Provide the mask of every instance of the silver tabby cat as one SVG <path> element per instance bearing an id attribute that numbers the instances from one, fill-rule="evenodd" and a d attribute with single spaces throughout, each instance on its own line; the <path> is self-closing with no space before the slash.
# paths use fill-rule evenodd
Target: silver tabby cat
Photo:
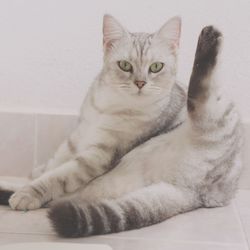
<path id="1" fill-rule="evenodd" d="M 141 143 L 154 136 L 178 126 L 184 118 L 185 106 L 185 89 L 176 83 L 176 72 L 177 54 L 180 35 L 181 23 L 180 18 L 176 17 L 171 19 L 155 34 L 135 33 L 130 33 L 117 22 L 112 16 L 104 15 L 103 32 L 104 56 L 103 69 L 92 84 L 82 105 L 79 125 L 66 142 L 61 145 L 51 160 L 46 164 L 35 169 L 33 173 L 34 180 L 28 185 L 20 189 L 9 199 L 9 203 L 12 208 L 17 210 L 36 209 L 67 194 L 71 194 L 84 187 L 95 178 L 106 173 L 116 166 L 121 157 Z"/>
<path id="2" fill-rule="evenodd" d="M 104 41 L 105 57 L 103 70 L 91 88 L 83 105 L 81 121 L 77 129 L 66 143 L 62 145 L 52 160 L 39 170 L 46 172 L 38 178 L 12 195 L 9 202 L 13 209 L 35 209 L 52 200 L 58 199 L 66 194 L 72 194 L 52 205 L 48 214 L 53 226 L 59 235 L 66 237 L 75 237 L 116 232 L 139 228 L 157 223 L 177 214 L 203 207 L 211 207 L 222 206 L 228 203 L 234 194 L 236 189 L 241 167 L 241 154 L 242 134 L 239 116 L 232 102 L 221 93 L 217 83 L 218 56 L 221 48 L 222 36 L 220 32 L 211 26 L 204 28 L 199 37 L 192 74 L 190 79 L 187 102 L 182 88 L 176 82 L 176 60 L 180 31 L 180 18 L 173 18 L 154 34 L 130 34 L 110 16 L 105 16 L 104 21 Z"/>

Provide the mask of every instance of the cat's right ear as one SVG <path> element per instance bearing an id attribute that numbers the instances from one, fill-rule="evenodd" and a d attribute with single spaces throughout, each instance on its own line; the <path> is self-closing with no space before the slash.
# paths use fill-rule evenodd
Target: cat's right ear
<path id="1" fill-rule="evenodd" d="M 128 33 L 116 19 L 110 15 L 105 14 L 103 20 L 103 41 L 104 51 L 106 52 L 113 48 L 115 42 L 121 39 L 128 34 Z"/>
<path id="2" fill-rule="evenodd" d="M 159 38 L 164 41 L 168 42 L 168 43 L 171 47 L 175 49 L 179 47 L 179 43 L 181 31 L 181 18 L 178 16 L 176 16 L 172 18 L 165 23 L 157 33 L 156 31 L 155 37 Z"/>

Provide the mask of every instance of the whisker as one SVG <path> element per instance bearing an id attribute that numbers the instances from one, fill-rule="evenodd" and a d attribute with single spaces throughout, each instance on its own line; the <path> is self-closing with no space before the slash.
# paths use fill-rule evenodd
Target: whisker
<path id="1" fill-rule="evenodd" d="M 119 88 L 129 89 L 128 88 L 130 87 L 124 86 L 119 86 Z"/>
<path id="2" fill-rule="evenodd" d="M 125 88 L 123 89 L 127 88 L 127 89 L 131 87 L 129 85 L 125 83 L 126 84 L 122 84 L 118 85 L 118 88 Z"/>
<path id="3" fill-rule="evenodd" d="M 160 87 L 152 86 L 147 87 L 150 89 L 161 90 L 161 88 Z"/>
<path id="4" fill-rule="evenodd" d="M 161 89 L 151 88 L 146 89 L 149 91 L 159 92 L 163 91 Z"/>

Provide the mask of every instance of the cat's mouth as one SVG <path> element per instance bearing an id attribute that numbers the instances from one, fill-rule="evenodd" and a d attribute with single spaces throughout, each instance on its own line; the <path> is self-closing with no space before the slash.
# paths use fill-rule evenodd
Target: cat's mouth
<path id="1" fill-rule="evenodd" d="M 145 95 L 144 91 L 140 90 L 139 90 L 133 95 L 138 96 L 144 96 Z"/>
<path id="2" fill-rule="evenodd" d="M 147 92 L 147 91 L 142 90 L 144 89 L 138 89 L 136 90 L 134 89 L 131 94 L 133 94 L 131 95 L 136 97 L 141 96 L 145 96 Z"/>

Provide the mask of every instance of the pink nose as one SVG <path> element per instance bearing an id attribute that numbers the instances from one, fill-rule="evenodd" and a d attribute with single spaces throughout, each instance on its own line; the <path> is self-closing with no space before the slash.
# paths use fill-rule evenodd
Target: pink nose
<path id="1" fill-rule="evenodd" d="M 140 89 L 146 84 L 146 81 L 143 81 L 135 80 L 135 82 L 134 82 L 136 86 Z"/>

